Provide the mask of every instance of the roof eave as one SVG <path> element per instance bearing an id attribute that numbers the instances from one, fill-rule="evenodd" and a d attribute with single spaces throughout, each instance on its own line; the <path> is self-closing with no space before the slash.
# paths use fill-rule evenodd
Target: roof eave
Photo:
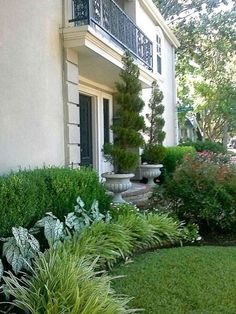
<path id="1" fill-rule="evenodd" d="M 157 25 L 159 25 L 169 41 L 175 48 L 178 48 L 180 46 L 180 42 L 179 41 L 167 24 L 164 18 L 161 14 L 159 10 L 153 2 L 152 0 L 140 0 L 141 5 L 145 8 L 149 15 L 151 15 L 153 20 L 156 21 Z"/>

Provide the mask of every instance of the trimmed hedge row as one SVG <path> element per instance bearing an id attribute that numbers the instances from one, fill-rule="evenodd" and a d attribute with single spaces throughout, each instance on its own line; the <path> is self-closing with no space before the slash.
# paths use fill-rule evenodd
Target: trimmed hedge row
<path id="1" fill-rule="evenodd" d="M 180 146 L 191 146 L 195 148 L 197 152 L 208 151 L 210 151 L 216 153 L 226 153 L 227 151 L 227 149 L 223 147 L 223 146 L 221 143 L 215 142 L 209 140 L 201 141 L 197 140 L 199 141 L 194 142 L 190 141 L 180 144 Z"/>
<path id="2" fill-rule="evenodd" d="M 194 147 L 188 146 L 177 146 L 173 147 L 167 147 L 166 150 L 166 155 L 163 161 L 163 163 L 166 175 L 170 175 L 175 171 L 177 164 L 183 160 L 186 155 L 192 155 L 192 156 L 196 154 L 196 151 Z"/>
<path id="3" fill-rule="evenodd" d="M 108 211 L 110 204 L 110 198 L 105 194 L 105 190 L 99 182 L 98 176 L 96 172 L 90 169 L 85 169 L 53 168 L 42 168 L 44 169 L 26 170 L 0 177 L 0 215 L 1 219 L 0 230 L 0 236 L 6 236 L 10 234 L 12 226 L 22 226 L 28 228 L 32 226 L 37 220 L 44 216 L 46 212 L 51 212 L 61 219 L 64 215 L 73 210 L 77 196 L 81 196 L 89 210 L 94 199 L 98 200 L 101 211 Z"/>

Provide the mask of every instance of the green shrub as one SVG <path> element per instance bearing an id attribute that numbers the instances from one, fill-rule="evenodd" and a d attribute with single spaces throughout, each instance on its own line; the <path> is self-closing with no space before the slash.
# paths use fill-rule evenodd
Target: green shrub
<path id="1" fill-rule="evenodd" d="M 110 286 L 111 279 L 106 275 L 98 275 L 93 271 L 94 265 L 88 262 L 84 259 L 80 259 L 71 254 L 67 250 L 65 246 L 55 251 L 51 250 L 46 255 L 42 254 L 35 262 L 32 276 L 19 280 L 12 273 L 9 277 L 5 277 L 5 281 L 10 294 L 15 297 L 13 303 L 18 308 L 28 312 L 36 314 L 45 313 L 52 314 L 77 313 L 90 314 L 94 313 L 101 314 L 113 314 L 130 313 L 126 306 L 129 300 L 121 296 L 117 296 Z"/>
<path id="2" fill-rule="evenodd" d="M 98 177 L 95 171 L 88 169 L 74 170 L 67 168 L 45 168 L 40 169 L 21 171 L 0 177 L 0 213 L 1 217 L 0 232 L 0 236 L 5 236 L 10 234 L 12 227 L 22 226 L 27 228 L 31 226 L 38 220 L 43 217 L 46 212 L 51 212 L 61 219 L 69 212 L 73 210 L 76 199 L 79 195 L 85 201 L 86 208 L 90 208 L 95 198 L 99 201 L 99 208 L 104 212 L 109 209 L 110 200 L 105 193 L 104 189 L 99 182 Z"/>
<path id="3" fill-rule="evenodd" d="M 195 148 L 187 146 L 183 146 L 179 147 L 178 146 L 174 147 L 167 147 L 166 149 L 166 153 L 165 157 L 163 161 L 164 168 L 167 175 L 171 175 L 174 172 L 177 165 L 179 163 L 183 160 L 186 155 L 195 155 L 196 152 Z"/>
<path id="4" fill-rule="evenodd" d="M 208 151 L 210 151 L 216 153 L 226 153 L 227 150 L 223 147 L 223 145 L 217 142 L 215 142 L 208 140 L 204 140 L 206 141 L 200 141 L 192 142 L 192 141 L 181 143 L 180 147 L 181 146 L 191 146 L 195 148 L 197 152 Z"/>
<path id="5" fill-rule="evenodd" d="M 166 148 L 160 145 L 154 144 L 146 144 L 143 151 L 142 158 L 142 162 L 145 162 L 149 164 L 158 164 L 162 163 L 166 155 Z"/>
<path id="6" fill-rule="evenodd" d="M 236 224 L 236 170 L 234 166 L 230 166 L 226 164 L 219 164 L 209 161 L 205 161 L 198 157 L 199 158 L 190 158 L 179 165 L 174 173 L 173 178 L 168 181 L 164 186 L 164 195 L 165 201 L 169 201 L 172 209 L 178 216 L 179 218 L 199 224 L 202 230 L 206 231 L 208 230 L 215 231 L 219 230 L 224 231 L 234 231 Z"/>

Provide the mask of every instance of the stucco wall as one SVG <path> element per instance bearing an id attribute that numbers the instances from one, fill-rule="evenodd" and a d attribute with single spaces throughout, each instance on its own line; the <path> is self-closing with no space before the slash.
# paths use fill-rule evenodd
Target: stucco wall
<path id="1" fill-rule="evenodd" d="M 62 5 L 60 0 L 43 0 L 39 1 L 29 0 L 1 0 L 0 14 L 0 62 L 0 173 L 5 172 L 11 169 L 48 165 L 64 165 L 64 127 L 62 89 L 62 67 L 61 44 L 59 34 L 59 28 L 62 17 Z"/>
<path id="2" fill-rule="evenodd" d="M 164 129 L 166 133 L 166 137 L 163 145 L 169 146 L 176 145 L 177 131 L 176 126 L 176 102 L 175 95 L 176 91 L 175 82 L 174 59 L 174 48 L 166 38 L 163 33 L 158 26 L 152 20 L 144 10 L 138 0 L 136 3 L 136 22 L 137 24 L 153 43 L 153 48 L 154 53 L 153 62 L 153 70 L 156 76 L 157 81 L 164 95 L 163 103 L 165 107 L 165 111 L 163 116 L 165 120 L 165 125 Z M 156 42 L 156 38 L 157 32 L 161 36 L 162 42 L 162 75 L 157 74 Z M 143 92 L 143 97 L 147 105 L 151 95 L 151 89 L 144 89 Z M 146 114 L 148 110 L 146 105 L 143 113 Z"/>

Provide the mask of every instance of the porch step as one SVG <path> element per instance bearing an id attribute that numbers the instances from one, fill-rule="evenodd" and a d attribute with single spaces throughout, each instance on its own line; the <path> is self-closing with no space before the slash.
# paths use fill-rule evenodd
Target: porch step
<path id="1" fill-rule="evenodd" d="M 149 186 L 145 184 L 136 182 L 132 182 L 132 187 L 131 189 L 127 191 L 122 193 L 122 195 L 125 201 L 129 202 L 141 207 L 145 205 L 145 204 L 148 200 L 152 194 L 152 188 Z"/>

